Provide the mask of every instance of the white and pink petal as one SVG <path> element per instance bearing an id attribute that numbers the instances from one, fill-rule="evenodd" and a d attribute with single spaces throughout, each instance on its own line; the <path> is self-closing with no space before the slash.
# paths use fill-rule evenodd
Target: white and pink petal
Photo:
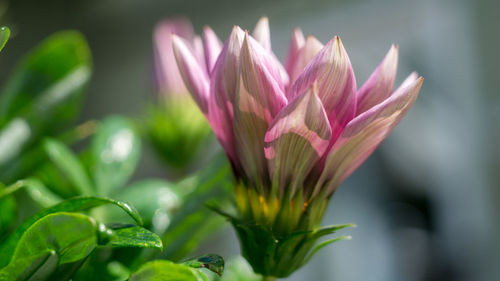
<path id="1" fill-rule="evenodd" d="M 204 68 L 200 64 L 193 50 L 185 40 L 173 34 L 172 40 L 174 53 L 180 74 L 188 90 L 204 114 L 208 114 L 208 107 L 207 103 L 209 98 L 209 78 Z"/>
<path id="2" fill-rule="evenodd" d="M 361 114 L 377 104 L 378 104 L 390 96 L 393 91 L 396 76 L 398 60 L 398 47 L 393 44 L 381 63 L 377 67 L 368 79 L 359 90 L 357 94 L 357 115 Z"/>
<path id="3" fill-rule="evenodd" d="M 395 92 L 395 93 L 384 101 L 361 114 L 351 121 L 347 126 L 327 155 L 325 166 L 323 171 L 314 190 L 313 196 L 317 195 L 320 191 L 324 191 L 326 195 L 331 195 L 340 184 L 344 180 L 365 161 L 378 146 L 392 131 L 411 107 L 416 99 L 421 88 L 423 81 L 422 77 L 415 79 L 413 73 Z"/>
<path id="4" fill-rule="evenodd" d="M 279 191 L 280 199 L 285 193 L 293 197 L 297 190 L 303 187 L 305 179 L 311 170 L 324 154 L 329 145 L 331 136 L 331 131 L 328 119 L 325 111 L 314 86 L 313 86 L 285 107 L 275 118 L 265 136 L 265 154 L 268 164 L 271 181 L 274 190 Z"/>
<path id="5" fill-rule="evenodd" d="M 314 83 L 317 83 L 319 96 L 327 113 L 332 131 L 332 142 L 339 136 L 343 129 L 354 116 L 356 112 L 356 83 L 351 64 L 346 51 L 341 42 L 340 38 L 336 36 L 324 46 L 318 54 L 310 61 L 291 87 L 289 96 L 293 97 L 303 92 Z"/>

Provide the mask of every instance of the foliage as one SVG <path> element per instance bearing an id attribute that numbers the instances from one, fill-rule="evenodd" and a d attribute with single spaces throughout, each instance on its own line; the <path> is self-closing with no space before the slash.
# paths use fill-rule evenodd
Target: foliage
<path id="1" fill-rule="evenodd" d="M 203 256 L 177 263 L 165 260 L 149 261 L 157 257 L 167 258 L 177 261 L 184 260 L 211 233 L 222 225 L 223 220 L 208 211 L 204 206 L 209 200 L 227 200 L 231 185 L 230 169 L 225 159 L 219 157 L 204 169 L 176 183 L 160 179 L 145 179 L 129 183 L 140 161 L 142 141 L 136 125 L 123 116 L 113 115 L 98 121 L 91 120 L 79 125 L 72 124 L 81 109 L 85 91 L 92 73 L 92 61 L 89 47 L 83 35 L 75 31 L 63 31 L 50 36 L 22 58 L 8 79 L 0 95 L 0 183 L 0 202 L 0 280 L 175 280 L 208 280 L 203 268 L 222 274 L 224 266 L 222 257 L 215 255 Z M 4 47 L 11 31 L 3 27 L 0 31 L 0 50 Z M 209 130 L 203 129 L 200 136 L 206 136 Z"/>

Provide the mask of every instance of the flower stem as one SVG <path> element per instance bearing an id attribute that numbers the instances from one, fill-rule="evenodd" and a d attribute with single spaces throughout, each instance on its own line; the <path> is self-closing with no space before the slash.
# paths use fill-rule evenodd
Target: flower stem
<path id="1" fill-rule="evenodd" d="M 277 279 L 276 277 L 270 276 L 263 276 L 263 277 L 262 281 L 276 281 Z"/>

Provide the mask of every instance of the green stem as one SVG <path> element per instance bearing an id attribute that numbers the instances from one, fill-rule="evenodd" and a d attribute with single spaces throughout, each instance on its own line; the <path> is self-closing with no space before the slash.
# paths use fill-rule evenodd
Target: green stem
<path id="1" fill-rule="evenodd" d="M 262 281 L 276 281 L 277 279 L 276 277 L 270 276 L 263 276 L 263 277 Z"/>
<path id="2" fill-rule="evenodd" d="M 18 190 L 26 186 L 26 181 L 24 180 L 20 180 L 2 190 L 0 190 L 0 198 L 2 198 L 8 195 L 13 193 Z"/>

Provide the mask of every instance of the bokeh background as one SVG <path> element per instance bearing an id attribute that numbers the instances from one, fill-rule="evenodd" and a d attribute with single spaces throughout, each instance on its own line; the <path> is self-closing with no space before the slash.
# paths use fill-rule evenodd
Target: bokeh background
<path id="1" fill-rule="evenodd" d="M 500 128 L 500 97 L 497 85 L 500 74 L 500 19 L 498 15 L 500 4 L 494 1 L 436 0 L 405 1 L 399 0 L 308 0 L 220 0 L 216 1 L 198 0 L 71 0 L 41 1 L 15 0 L 0 2 L 1 22 L 12 29 L 13 35 L 0 57 L 0 81 L 4 81 L 16 61 L 33 46 L 56 30 L 78 29 L 87 37 L 94 57 L 94 71 L 81 120 L 101 118 L 111 113 L 139 115 L 154 96 L 152 84 L 152 31 L 156 23 L 165 17 L 184 16 L 190 18 L 198 32 L 205 24 L 211 26 L 224 39 L 235 24 L 251 30 L 260 16 L 265 15 L 270 19 L 273 50 L 281 59 L 285 55 L 290 33 L 295 26 L 325 42 L 335 35 L 340 35 L 348 52 L 356 74 L 358 85 L 362 84 L 383 57 L 393 42 L 400 45 L 400 61 L 397 81 L 401 82 L 411 71 L 416 70 L 426 78 L 420 97 L 405 119 L 367 162 L 345 182 L 334 196 L 323 224 L 355 222 L 359 227 L 343 231 L 352 235 L 354 239 L 329 246 L 289 280 L 396 281 L 485 281 L 500 280 Z M 238 253 L 238 242 L 229 227 L 212 238 L 200 251 L 222 253 L 226 258 Z M 168 175 L 152 151 L 146 147 L 136 178 Z"/>

